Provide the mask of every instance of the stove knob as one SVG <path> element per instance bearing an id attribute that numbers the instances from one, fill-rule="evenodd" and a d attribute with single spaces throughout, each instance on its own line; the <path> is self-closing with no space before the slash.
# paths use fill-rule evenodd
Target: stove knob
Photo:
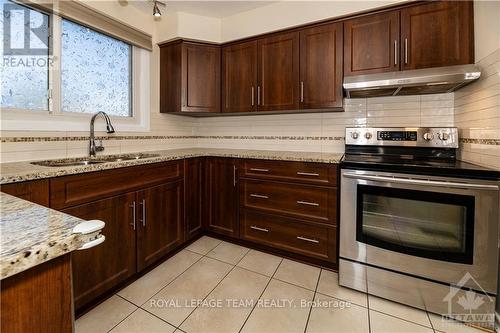
<path id="1" fill-rule="evenodd" d="M 352 132 L 351 135 L 352 138 L 356 140 L 357 139 L 359 138 L 359 133 L 357 132 Z"/>
<path id="2" fill-rule="evenodd" d="M 434 136 L 431 132 L 427 132 L 426 134 L 425 132 L 423 136 L 424 140 L 429 141 L 433 140 Z"/>
<path id="3" fill-rule="evenodd" d="M 368 140 L 372 138 L 372 134 L 368 132 L 366 133 L 365 133 L 364 137 Z"/>
<path id="4" fill-rule="evenodd" d="M 449 139 L 450 137 L 449 133 L 444 132 L 440 132 L 438 135 L 438 136 L 441 141 L 445 141 Z"/>

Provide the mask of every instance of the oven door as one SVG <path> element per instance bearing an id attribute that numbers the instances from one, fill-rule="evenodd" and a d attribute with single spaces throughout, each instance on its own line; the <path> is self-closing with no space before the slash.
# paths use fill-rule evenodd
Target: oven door
<path id="1" fill-rule="evenodd" d="M 342 258 L 444 283 L 458 283 L 466 272 L 470 272 L 487 292 L 496 292 L 496 269 L 497 261 L 499 193 L 498 183 L 494 182 L 403 174 L 397 174 L 345 169 L 342 173 L 341 199 L 340 256 Z"/>

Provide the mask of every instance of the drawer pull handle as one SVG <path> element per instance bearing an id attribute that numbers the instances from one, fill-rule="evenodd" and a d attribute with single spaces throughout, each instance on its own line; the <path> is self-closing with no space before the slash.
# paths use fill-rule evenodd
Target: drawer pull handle
<path id="1" fill-rule="evenodd" d="M 250 228 L 255 230 L 265 232 L 269 232 L 269 230 L 264 228 L 256 227 L 258 226 L 250 226 Z"/>
<path id="2" fill-rule="evenodd" d="M 309 242 L 318 244 L 319 242 L 318 240 L 314 239 L 312 239 L 300 236 L 295 237 L 300 240 L 306 241 Z"/>
<path id="3" fill-rule="evenodd" d="M 250 197 L 258 198 L 263 199 L 267 199 L 270 198 L 266 195 L 256 194 L 250 194 Z"/>
<path id="4" fill-rule="evenodd" d="M 307 205 L 310 206 L 314 206 L 318 207 L 319 205 L 319 203 L 310 202 L 304 201 L 299 200 L 298 202 L 297 200 L 297 204 Z"/>
<path id="5" fill-rule="evenodd" d="M 297 172 L 297 175 L 304 176 L 308 176 L 319 177 L 319 174 L 317 173 L 301 172 Z"/>
<path id="6" fill-rule="evenodd" d="M 263 172 L 269 172 L 269 169 L 255 168 L 250 168 L 250 171 Z"/>

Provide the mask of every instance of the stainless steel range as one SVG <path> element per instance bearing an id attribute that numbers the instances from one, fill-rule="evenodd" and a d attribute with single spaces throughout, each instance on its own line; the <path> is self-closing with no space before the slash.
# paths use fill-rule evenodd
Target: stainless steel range
<path id="1" fill-rule="evenodd" d="M 494 307 L 497 290 L 499 199 L 499 185 L 500 173 L 457 160 L 458 137 L 457 128 L 346 128 L 346 151 L 341 167 L 340 255 L 339 268 L 339 281 L 341 285 L 440 314 L 486 326 L 493 320 Z"/>

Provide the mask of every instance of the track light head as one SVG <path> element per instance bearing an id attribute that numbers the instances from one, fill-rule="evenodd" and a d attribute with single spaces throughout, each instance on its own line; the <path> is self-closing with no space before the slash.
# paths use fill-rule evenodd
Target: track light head
<path id="1" fill-rule="evenodd" d="M 153 16 L 156 17 L 161 17 L 162 14 L 161 13 L 160 9 L 159 9 L 157 1 L 154 1 L 153 12 Z"/>

